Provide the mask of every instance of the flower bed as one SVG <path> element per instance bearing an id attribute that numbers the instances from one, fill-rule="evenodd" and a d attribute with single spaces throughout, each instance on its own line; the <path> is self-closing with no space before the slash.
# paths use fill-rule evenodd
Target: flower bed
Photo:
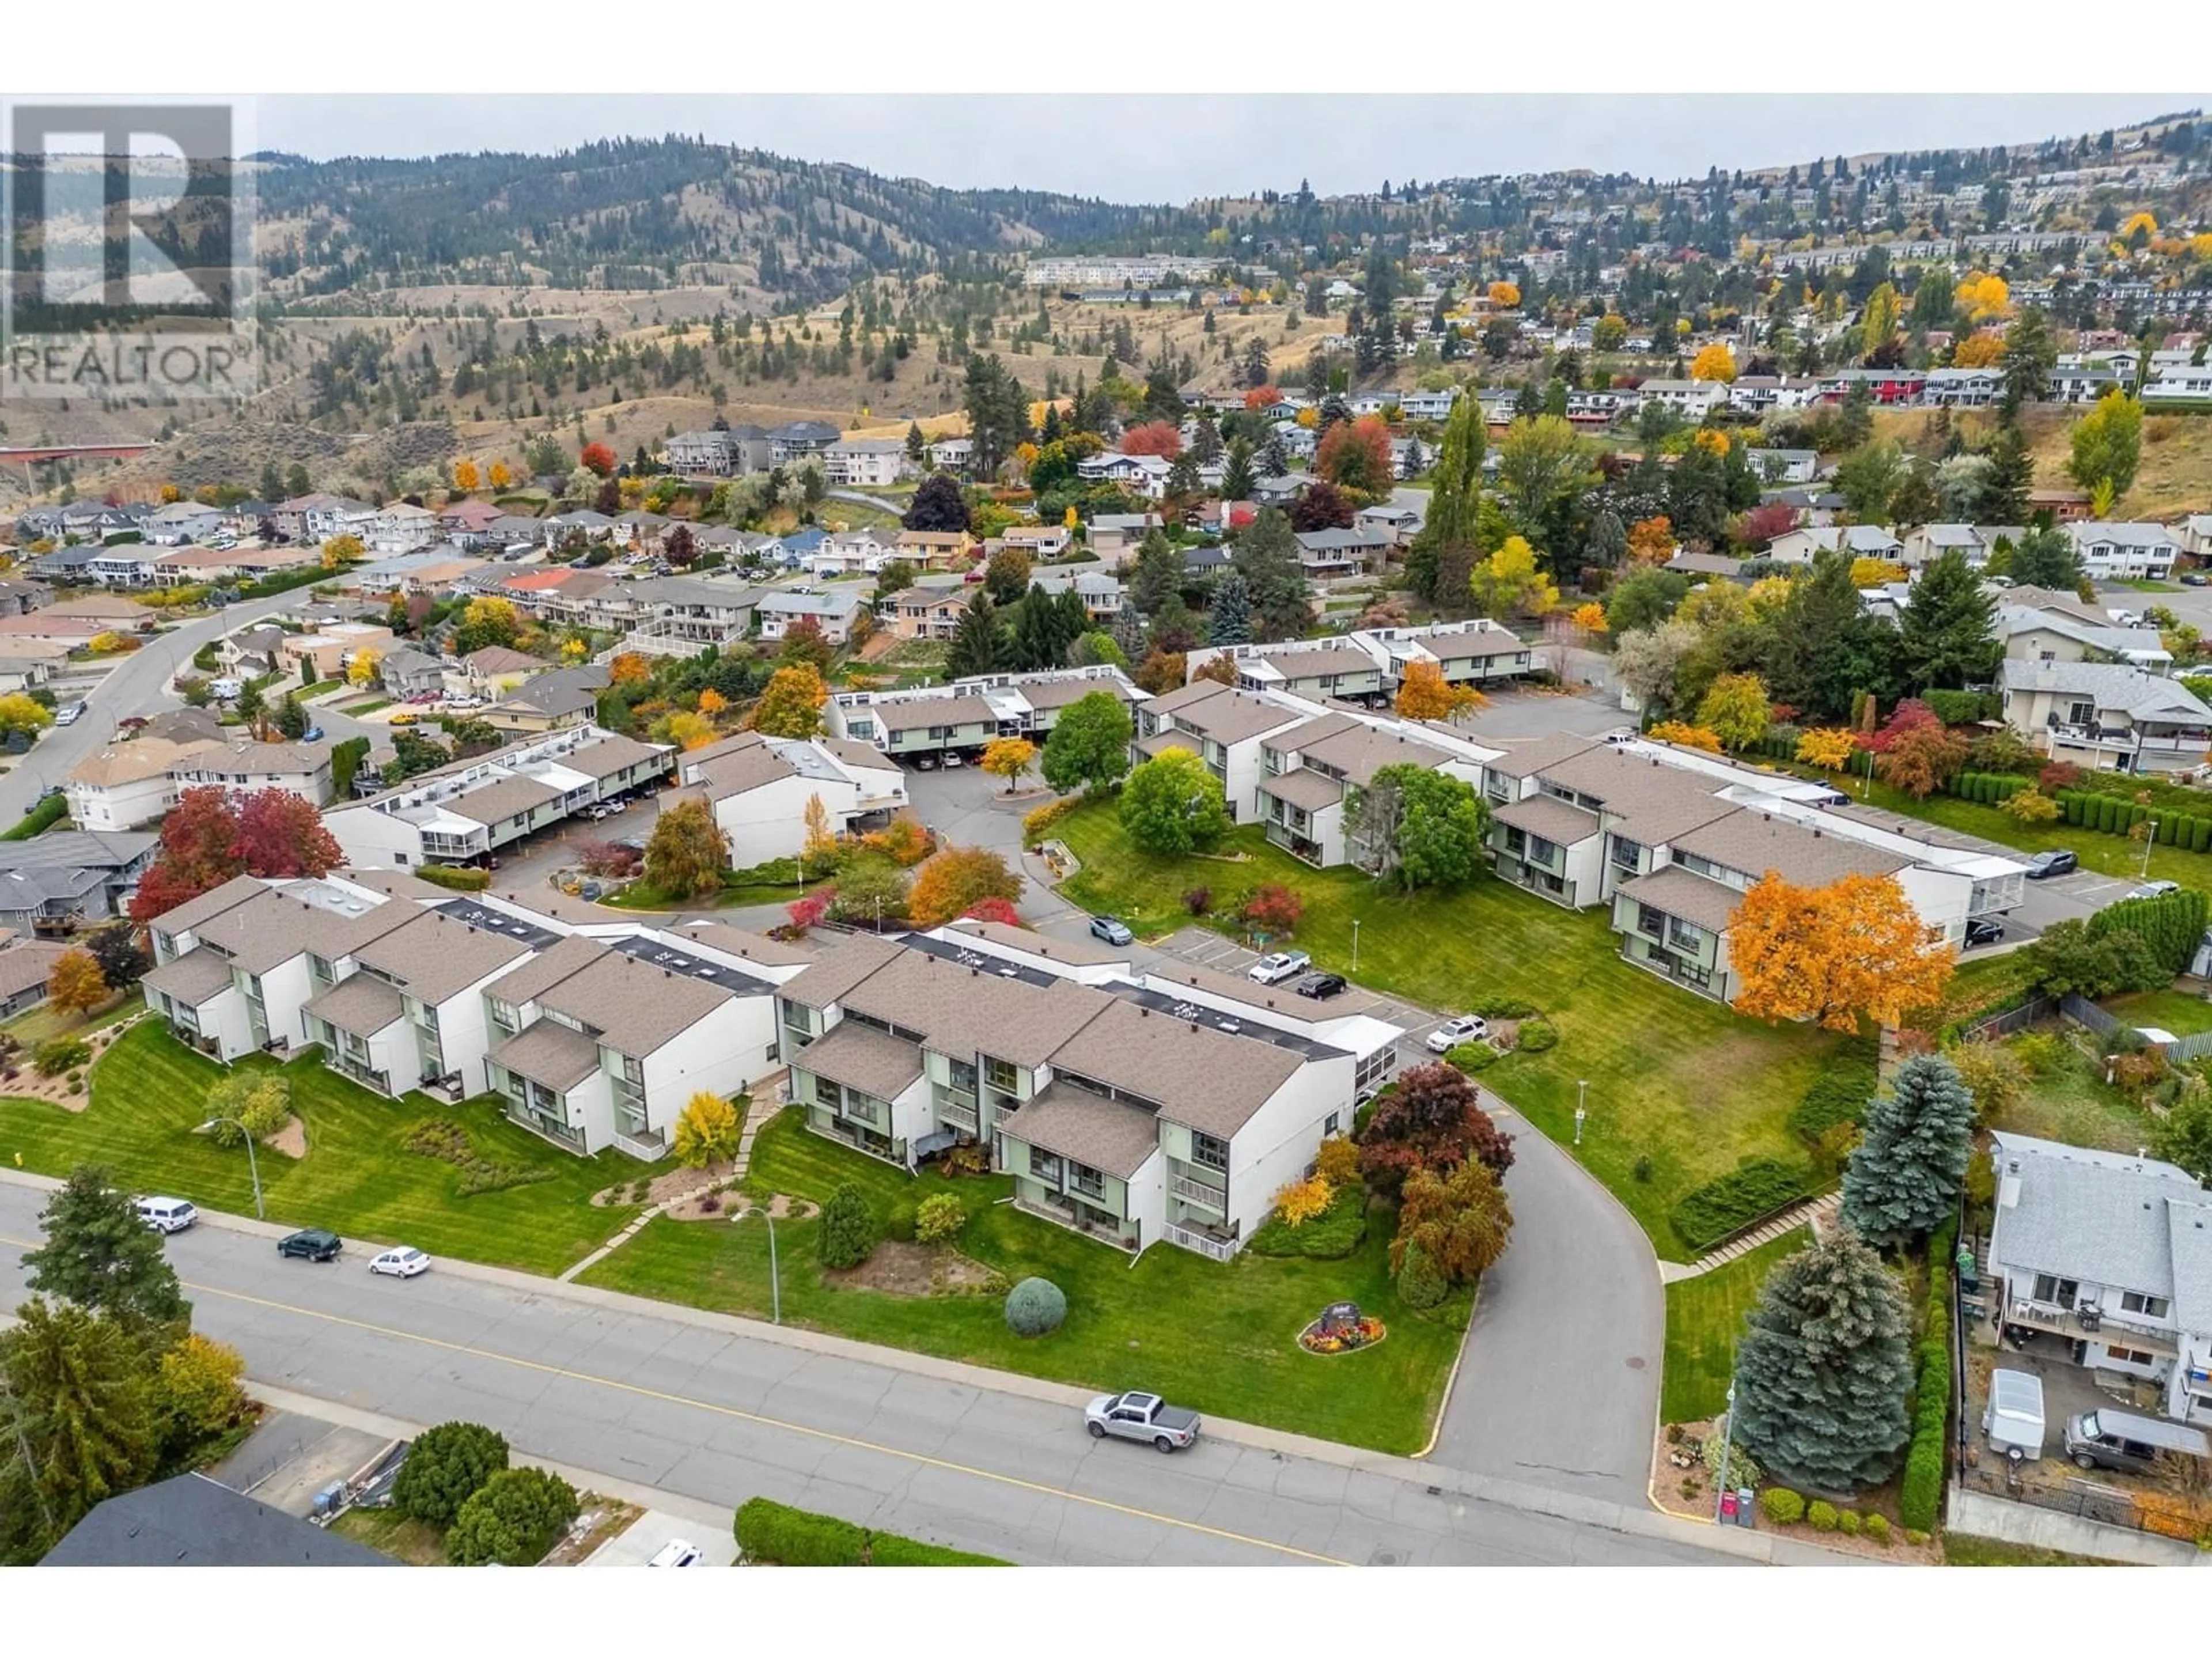
<path id="1" fill-rule="evenodd" d="M 1346 1353 L 1376 1346 L 1383 1340 L 1388 1334 L 1382 1321 L 1364 1316 L 1357 1322 L 1324 1329 L 1324 1322 L 1316 1319 L 1298 1334 L 1298 1345 L 1309 1353 L 1328 1355 Z"/>

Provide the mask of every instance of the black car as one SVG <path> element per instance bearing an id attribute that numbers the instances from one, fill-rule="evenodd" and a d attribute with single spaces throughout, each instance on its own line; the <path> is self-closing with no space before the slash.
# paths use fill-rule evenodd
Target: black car
<path id="1" fill-rule="evenodd" d="M 2212 578 L 2198 569 L 2181 573 L 2178 579 L 2182 584 L 2190 586 L 2204 586 L 2212 583 Z"/>
<path id="2" fill-rule="evenodd" d="M 1990 918 L 1978 918 L 1967 921 L 1965 933 L 1965 943 L 1968 949 L 2001 942 L 2005 933 L 2002 921 Z"/>
<path id="3" fill-rule="evenodd" d="M 1308 975 L 1294 987 L 1298 995 L 1312 999 L 1320 1000 L 1335 996 L 1347 989 L 1347 981 L 1342 975 L 1322 972 Z"/>
<path id="4" fill-rule="evenodd" d="M 342 1252 L 342 1241 L 337 1235 L 325 1230 L 308 1229 L 290 1235 L 279 1241 L 276 1248 L 281 1257 L 304 1259 L 319 1262 L 328 1262 L 336 1259 Z"/>
<path id="5" fill-rule="evenodd" d="M 2028 860 L 2025 872 L 2027 878 L 2039 880 L 2075 872 L 2079 866 L 2077 855 L 2071 849 L 2050 849 L 2036 854 Z"/>

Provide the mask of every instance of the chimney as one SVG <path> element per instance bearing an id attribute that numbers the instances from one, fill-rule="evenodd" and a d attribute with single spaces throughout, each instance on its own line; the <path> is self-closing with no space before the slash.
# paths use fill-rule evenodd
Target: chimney
<path id="1" fill-rule="evenodd" d="M 2018 1161 L 2014 1159 L 2008 1162 L 1998 1184 L 1997 1204 L 2002 1210 L 2017 1207 L 2021 1189 L 2020 1168 Z"/>

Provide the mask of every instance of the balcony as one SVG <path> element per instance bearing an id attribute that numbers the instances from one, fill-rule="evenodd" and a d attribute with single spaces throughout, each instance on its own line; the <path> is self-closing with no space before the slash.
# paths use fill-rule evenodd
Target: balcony
<path id="1" fill-rule="evenodd" d="M 2020 1297 L 2006 1306 L 2005 1323 L 2056 1334 L 2074 1340 L 2104 1340 L 2118 1346 L 2141 1348 L 2166 1358 L 2176 1356 L 2175 1332 L 2169 1327 L 2148 1324 L 2091 1305 L 2074 1307 Z"/>
<path id="2" fill-rule="evenodd" d="M 1226 1187 L 1206 1177 L 1206 1172 L 1171 1159 L 1169 1191 L 1178 1199 L 1203 1206 L 1222 1214 L 1226 1215 Z"/>
<path id="3" fill-rule="evenodd" d="M 659 1130 L 617 1129 L 614 1136 L 615 1144 L 622 1151 L 645 1162 L 656 1162 L 669 1155 L 665 1137 Z"/>
<path id="4" fill-rule="evenodd" d="M 964 1105 L 950 1099 L 939 1102 L 937 1115 L 941 1124 L 945 1127 L 954 1129 L 972 1136 L 979 1133 L 979 1121 L 977 1112 L 972 1105 Z"/>
<path id="5" fill-rule="evenodd" d="M 1219 1239 L 1169 1223 L 1164 1228 L 1164 1237 L 1170 1243 L 1196 1252 L 1217 1261 L 1229 1261 L 1237 1253 L 1233 1243 Z"/>

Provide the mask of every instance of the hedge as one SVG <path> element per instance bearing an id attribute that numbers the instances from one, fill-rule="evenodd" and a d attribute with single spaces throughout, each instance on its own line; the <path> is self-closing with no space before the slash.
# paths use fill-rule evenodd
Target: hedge
<path id="1" fill-rule="evenodd" d="M 2157 813 L 2157 842 L 2196 853 L 2212 849 L 2212 816 L 2193 812 L 2172 805 L 2145 804 L 2086 787 L 2060 792 L 2056 797 L 2066 824 L 2100 833 L 2124 836 Z M 2195 807 L 2210 805 L 2202 794 L 2191 791 L 2182 798 Z"/>
<path id="2" fill-rule="evenodd" d="M 1821 1072 L 1793 1109 L 1786 1123 L 1790 1132 L 1808 1146 L 1816 1145 L 1830 1130 L 1843 1123 L 1859 1124 L 1878 1087 L 1877 1060 L 1870 1045 L 1856 1044 Z"/>
<path id="3" fill-rule="evenodd" d="M 490 884 L 490 873 L 488 870 L 465 866 L 424 865 L 416 867 L 414 872 L 418 878 L 433 884 L 459 891 L 471 892 L 485 890 Z"/>
<path id="4" fill-rule="evenodd" d="M 1012 1563 L 884 1533 L 875 1533 L 829 1516 L 803 1510 L 763 1498 L 754 1498 L 738 1508 L 732 1519 L 735 1539 L 750 1563 L 791 1566 L 1006 1566 Z"/>
<path id="5" fill-rule="evenodd" d="M 1810 1169 L 1765 1157 L 1746 1158 L 1733 1170 L 1693 1189 L 1677 1203 L 1669 1218 L 1675 1230 L 1691 1248 L 1702 1251 L 1766 1216 L 1809 1195 L 1815 1188 Z"/>
<path id="6" fill-rule="evenodd" d="M 2034 787 L 2035 780 L 2014 775 L 1962 772 L 1954 778 L 1949 786 L 1950 792 L 1962 799 L 1982 805 L 1996 805 L 2013 795 Z"/>
<path id="7" fill-rule="evenodd" d="M 2184 887 L 2176 891 L 2155 897 L 2123 900 L 2092 915 L 2087 930 L 2093 939 L 2119 931 L 2131 932 L 2142 938 L 2168 976 L 2177 976 L 2187 970 L 2205 933 L 2209 902 L 2204 892 Z"/>
<path id="8" fill-rule="evenodd" d="M 65 816 L 69 808 L 65 795 L 56 793 L 36 803 L 14 827 L 0 835 L 0 840 L 19 842 L 28 840 L 44 832 Z"/>
<path id="9" fill-rule="evenodd" d="M 1929 690 L 1920 693 L 1921 700 L 1947 726 L 1966 725 L 1997 717 L 2001 712 L 2001 696 L 1995 692 Z"/>
<path id="10" fill-rule="evenodd" d="M 1950 1286 L 1951 1258 L 1955 1249 L 1957 1224 L 1954 1217 L 1936 1230 L 1929 1240 L 1929 1291 L 1923 1315 L 1923 1339 L 1917 1349 L 1914 1424 L 1899 1493 L 1899 1516 L 1905 1528 L 1923 1532 L 1933 1531 L 1939 1515 L 1945 1477 L 1948 1412 L 1952 1392 Z"/>

